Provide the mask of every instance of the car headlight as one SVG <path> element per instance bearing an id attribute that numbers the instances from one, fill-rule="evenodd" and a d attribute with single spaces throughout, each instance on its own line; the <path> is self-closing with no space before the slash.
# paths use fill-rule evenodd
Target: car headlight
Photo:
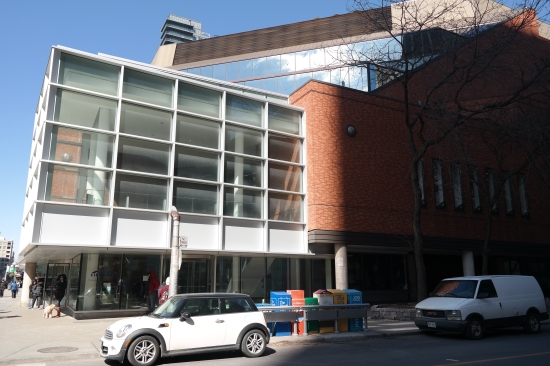
<path id="1" fill-rule="evenodd" d="M 130 324 L 128 324 L 120 328 L 116 334 L 117 337 L 120 338 L 121 338 L 127 335 L 132 328 L 132 325 Z"/>
<path id="2" fill-rule="evenodd" d="M 446 311 L 446 319 L 449 320 L 462 320 L 461 314 L 460 310 L 448 310 L 450 311 Z"/>
<path id="3" fill-rule="evenodd" d="M 417 318 L 421 318 L 422 316 L 422 310 L 420 309 L 416 309 L 416 316 Z"/>

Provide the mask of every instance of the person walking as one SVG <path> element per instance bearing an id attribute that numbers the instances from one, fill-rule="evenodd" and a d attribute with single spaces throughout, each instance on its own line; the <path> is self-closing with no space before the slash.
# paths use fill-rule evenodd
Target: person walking
<path id="1" fill-rule="evenodd" d="M 156 272 L 154 271 L 150 271 L 149 276 L 148 291 L 146 295 L 147 299 L 147 304 L 149 312 L 153 312 L 158 304 L 158 292 L 157 292 L 160 285 L 159 281 L 156 277 Z"/>
<path id="2" fill-rule="evenodd" d="M 19 288 L 19 287 L 16 281 L 14 280 L 11 284 L 10 288 L 12 292 L 12 298 L 16 299 L 17 292 Z"/>
<path id="3" fill-rule="evenodd" d="M 57 316 L 54 316 L 57 318 L 61 317 L 60 316 L 61 312 L 60 304 L 61 306 L 61 301 L 65 295 L 65 293 L 67 286 L 67 278 L 65 274 L 62 274 L 58 276 L 54 292 L 54 298 L 55 308 L 57 312 Z"/>
<path id="4" fill-rule="evenodd" d="M 30 299 L 28 308 L 31 309 L 33 308 L 34 300 L 35 302 L 34 290 L 37 284 L 37 280 L 33 280 L 31 284 L 29 286 L 29 295 Z"/>
<path id="5" fill-rule="evenodd" d="M 39 279 L 37 283 L 34 288 L 32 295 L 34 300 L 33 304 L 30 309 L 34 308 L 35 303 L 38 309 L 39 309 L 42 304 L 43 294 L 43 284 L 42 280 Z"/>
<path id="6" fill-rule="evenodd" d="M 2 279 L 0 282 L 0 297 L 3 297 L 4 291 L 6 288 L 5 280 Z"/>

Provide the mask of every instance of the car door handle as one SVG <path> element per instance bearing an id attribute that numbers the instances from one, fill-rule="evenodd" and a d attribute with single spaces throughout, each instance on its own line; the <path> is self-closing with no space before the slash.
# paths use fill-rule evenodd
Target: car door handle
<path id="1" fill-rule="evenodd" d="M 223 323 L 224 321 L 225 320 L 221 320 L 219 319 L 214 322 L 219 323 Z"/>

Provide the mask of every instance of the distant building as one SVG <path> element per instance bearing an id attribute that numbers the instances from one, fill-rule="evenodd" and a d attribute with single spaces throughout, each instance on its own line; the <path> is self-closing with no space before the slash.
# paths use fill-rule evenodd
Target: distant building
<path id="1" fill-rule="evenodd" d="M 0 236 L 0 277 L 5 278 L 7 266 L 13 263 L 14 257 L 14 244 L 13 240 L 8 240 L 5 238 Z"/>
<path id="2" fill-rule="evenodd" d="M 161 46 L 164 45 L 176 43 L 181 43 L 209 38 L 210 38 L 210 34 L 202 32 L 202 26 L 201 22 L 182 17 L 172 14 L 170 14 L 166 20 L 161 30 L 162 34 Z"/>

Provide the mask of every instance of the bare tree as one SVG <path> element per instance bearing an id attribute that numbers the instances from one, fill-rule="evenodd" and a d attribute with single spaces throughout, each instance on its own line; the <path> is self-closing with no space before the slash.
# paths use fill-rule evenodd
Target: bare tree
<path id="1" fill-rule="evenodd" d="M 472 124 L 495 118 L 499 111 L 510 111 L 519 102 L 531 99 L 544 99 L 550 64 L 547 41 L 539 37 L 539 29 L 547 30 L 546 25 L 540 25 L 539 19 L 547 14 L 547 0 L 524 0 L 513 9 L 490 0 L 417 0 L 402 2 L 391 0 L 352 0 L 350 11 L 357 11 L 368 36 L 360 42 L 346 39 L 347 45 L 336 50 L 334 56 L 336 64 L 346 65 L 369 86 L 369 91 L 400 100 L 403 106 L 402 123 L 408 140 L 402 142 L 407 146 L 410 156 L 410 182 L 414 205 L 412 211 L 412 227 L 417 278 L 417 301 L 427 297 L 423 236 L 421 224 L 422 188 L 419 182 L 419 164 L 427 153 L 437 155 L 439 149 L 451 142 L 450 137 Z"/>

